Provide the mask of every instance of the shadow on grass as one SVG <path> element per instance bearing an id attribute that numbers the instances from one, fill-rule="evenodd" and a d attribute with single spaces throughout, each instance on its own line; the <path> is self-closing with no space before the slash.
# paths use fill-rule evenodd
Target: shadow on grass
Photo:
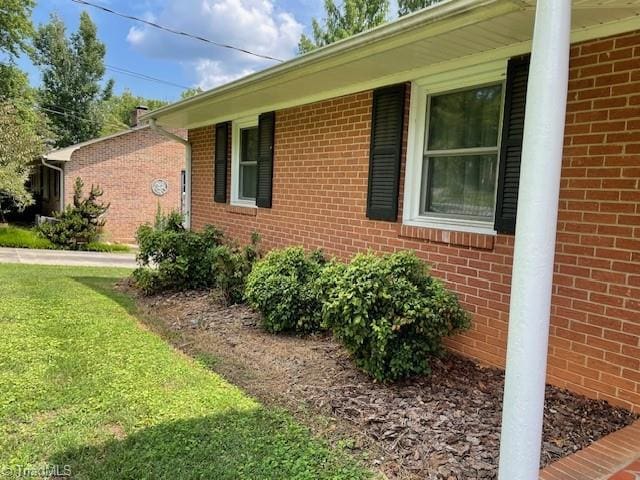
<path id="1" fill-rule="evenodd" d="M 116 275 L 111 276 L 76 276 L 70 277 L 75 281 L 91 289 L 97 293 L 114 301 L 126 310 L 128 314 L 135 315 L 137 311 L 134 299 L 125 293 L 116 290 L 115 285 L 117 282 L 122 280 L 127 277 Z"/>
<path id="2" fill-rule="evenodd" d="M 292 422 L 286 414 L 258 409 L 165 423 L 137 431 L 122 439 L 114 439 L 97 446 L 86 446 L 58 453 L 48 460 L 51 465 L 69 465 L 74 479 L 111 480 L 169 479 L 173 480 L 210 479 L 353 479 L 368 478 L 365 473 L 342 453 L 330 450 L 311 438 L 306 430 Z"/>

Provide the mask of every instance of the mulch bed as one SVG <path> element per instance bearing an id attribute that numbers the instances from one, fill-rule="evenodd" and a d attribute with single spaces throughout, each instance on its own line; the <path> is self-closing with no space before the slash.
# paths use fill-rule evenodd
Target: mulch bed
<path id="1" fill-rule="evenodd" d="M 121 286 L 136 296 L 147 323 L 187 353 L 197 357 L 204 353 L 216 357 L 215 370 L 264 402 L 286 407 L 315 431 L 335 441 L 339 438 L 371 467 L 394 479 L 412 478 L 458 480 L 495 478 L 497 472 L 504 372 L 493 368 L 484 368 L 466 359 L 453 355 L 434 362 L 432 375 L 391 385 L 378 384 L 355 368 L 346 351 L 328 335 L 305 337 L 269 335 L 260 328 L 258 315 L 245 306 L 222 306 L 206 292 L 189 292 L 147 297 L 138 296 L 130 287 Z M 547 386 L 541 467 L 582 448 L 603 436 L 632 423 L 634 415 L 624 410 L 611 407 L 607 402 L 591 400 L 551 386 Z"/>

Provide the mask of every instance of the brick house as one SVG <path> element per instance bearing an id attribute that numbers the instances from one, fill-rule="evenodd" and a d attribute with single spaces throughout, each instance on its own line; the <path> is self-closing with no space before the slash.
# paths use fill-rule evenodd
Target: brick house
<path id="1" fill-rule="evenodd" d="M 103 240 L 124 243 L 134 243 L 136 228 L 146 222 L 153 222 L 159 205 L 163 211 L 182 210 L 184 183 L 184 167 L 185 149 L 183 145 L 156 132 L 147 124 L 138 124 L 138 117 L 147 109 L 142 107 L 132 113 L 132 128 L 99 138 L 47 153 L 31 182 L 39 200 L 41 214 L 48 215 L 72 203 L 75 178 L 80 177 L 85 185 L 85 193 L 95 184 L 104 190 L 102 201 L 110 204 L 103 233 Z M 173 130 L 179 134 L 186 135 L 185 130 Z"/>
<path id="2" fill-rule="evenodd" d="M 633 410 L 640 411 L 640 21 L 640 2 L 577 0 L 564 12 L 570 1 L 500 0 L 451 0 L 145 115 L 163 128 L 187 128 L 191 153 L 187 176 L 188 208 L 193 229 L 213 222 L 238 240 L 247 242 L 252 231 L 259 232 L 267 249 L 298 243 L 345 259 L 366 248 L 382 252 L 414 249 L 455 292 L 474 317 L 471 330 L 448 341 L 450 349 L 500 368 L 512 361 L 522 381 L 547 382 Z M 517 318 L 509 345 L 515 359 L 507 361 L 509 319 Z M 566 20 L 566 29 L 553 24 Z M 516 290 L 516 264 L 520 281 Z M 534 37 L 534 23 L 541 33 Z"/>

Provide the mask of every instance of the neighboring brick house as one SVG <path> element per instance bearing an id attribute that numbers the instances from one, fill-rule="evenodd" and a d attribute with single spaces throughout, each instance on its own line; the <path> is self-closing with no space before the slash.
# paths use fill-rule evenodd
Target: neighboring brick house
<path id="1" fill-rule="evenodd" d="M 368 248 L 381 252 L 414 249 L 455 292 L 474 317 L 471 330 L 448 341 L 449 348 L 492 365 L 505 366 L 523 127 L 535 1 L 486 0 L 474 1 L 453 0 L 149 114 L 160 126 L 188 128 L 191 147 L 191 224 L 196 230 L 212 222 L 240 241 L 248 241 L 252 231 L 260 232 L 265 248 L 299 244 L 345 259 Z M 640 411 L 640 39 L 638 2 L 611 1 L 606 9 L 595 0 L 574 1 L 566 116 L 552 294 L 547 382 Z"/>
<path id="2" fill-rule="evenodd" d="M 138 125 L 123 131 L 51 152 L 44 156 L 45 161 L 32 181 L 42 203 L 41 213 L 47 215 L 62 208 L 61 195 L 64 195 L 64 205 L 72 204 L 75 179 L 79 176 L 84 183 L 85 195 L 93 185 L 99 185 L 104 193 L 100 200 L 111 205 L 105 216 L 106 222 L 102 236 L 103 240 L 124 243 L 135 243 L 135 231 L 142 223 L 153 222 L 159 206 L 165 212 L 182 209 L 182 196 L 183 192 L 185 147 L 180 144 L 153 131 L 149 125 Z M 61 172 L 49 165 L 62 169 L 64 185 L 60 184 Z M 177 135 L 186 136 L 185 130 L 176 130 Z M 133 125 L 137 124 L 137 115 L 133 113 Z M 136 109 L 139 115 L 143 109 Z"/>

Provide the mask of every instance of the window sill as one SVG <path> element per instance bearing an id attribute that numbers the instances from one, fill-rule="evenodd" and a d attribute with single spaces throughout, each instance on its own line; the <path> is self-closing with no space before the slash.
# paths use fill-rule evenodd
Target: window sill
<path id="1" fill-rule="evenodd" d="M 493 250 L 496 233 L 488 229 L 483 231 L 476 228 L 475 231 L 463 231 L 462 228 L 458 229 L 452 226 L 437 226 L 420 222 L 407 222 L 401 225 L 399 235 L 401 237 L 428 241 L 432 242 L 458 246 L 463 246 L 486 250 Z"/>
<path id="2" fill-rule="evenodd" d="M 258 208 L 254 205 L 240 205 L 232 204 L 227 207 L 226 211 L 229 213 L 248 216 L 256 216 Z"/>

